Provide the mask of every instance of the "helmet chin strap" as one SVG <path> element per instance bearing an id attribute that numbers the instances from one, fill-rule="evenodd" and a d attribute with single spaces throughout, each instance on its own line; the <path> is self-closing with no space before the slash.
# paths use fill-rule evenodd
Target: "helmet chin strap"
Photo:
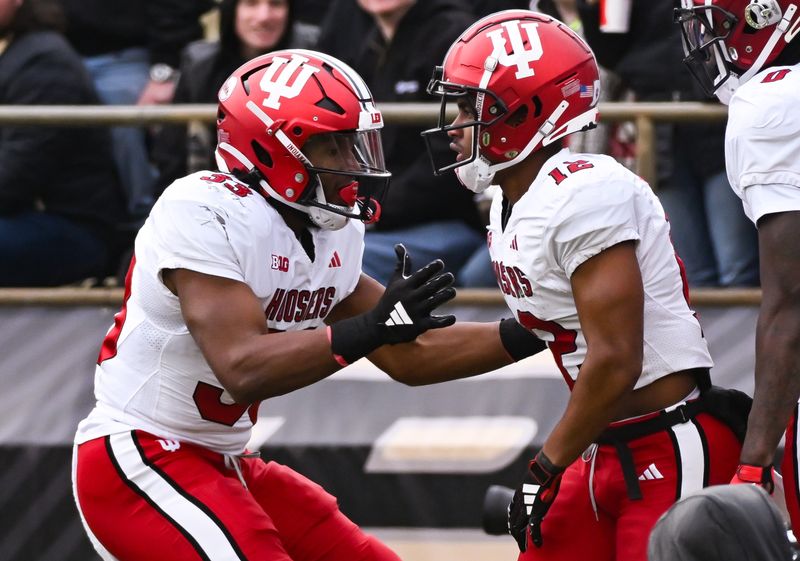
<path id="1" fill-rule="evenodd" d="M 486 190 L 491 184 L 495 174 L 493 171 L 490 171 L 490 165 L 484 157 L 479 155 L 473 161 L 454 169 L 457 178 L 461 184 L 474 193 L 479 194 Z"/>
<path id="2" fill-rule="evenodd" d="M 288 201 L 281 197 L 264 179 L 260 179 L 259 184 L 270 196 L 275 198 L 283 204 L 308 214 L 313 224 L 323 229 L 335 231 L 344 227 L 348 221 L 348 217 L 336 213 L 322 208 L 300 204 L 295 202 Z M 323 189 L 321 183 L 317 177 L 317 185 L 315 191 L 318 201 L 322 203 L 326 203 Z M 336 205 L 329 205 L 346 211 L 347 207 Z"/>
<path id="3" fill-rule="evenodd" d="M 306 208 L 312 222 L 320 228 L 333 231 L 338 230 L 344 227 L 349 219 L 345 216 L 328 210 L 313 206 L 309 206 L 304 208 Z M 316 196 L 319 203 L 327 203 L 321 181 L 317 177 Z M 329 206 L 333 206 L 344 211 L 348 211 L 347 207 L 329 204 Z"/>
<path id="4" fill-rule="evenodd" d="M 325 230 L 339 230 L 346 225 L 348 217 L 325 209 L 301 204 L 287 200 L 271 187 L 259 172 L 259 179 L 258 184 L 269 196 L 292 208 L 308 214 L 313 224 Z M 256 170 L 255 166 L 239 151 L 234 147 L 226 143 L 220 143 L 215 152 L 215 157 L 219 170 L 226 172 L 230 171 L 225 161 L 220 154 L 220 150 L 224 150 L 232 154 L 251 172 Z M 316 177 L 315 195 L 318 202 L 325 204 L 326 199 L 320 178 Z M 348 190 L 353 191 L 351 183 L 342 188 L 343 199 L 348 200 L 349 195 Z M 329 205 L 347 212 L 348 207 L 329 204 Z"/>

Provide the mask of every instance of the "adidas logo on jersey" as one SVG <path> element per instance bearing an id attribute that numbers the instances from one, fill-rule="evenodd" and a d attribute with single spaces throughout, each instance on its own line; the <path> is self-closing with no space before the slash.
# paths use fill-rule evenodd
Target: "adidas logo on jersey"
<path id="1" fill-rule="evenodd" d="M 341 260 L 337 251 L 334 251 L 334 253 L 329 263 L 328 268 L 336 268 L 341 267 L 342 263 L 341 264 Z"/>
<path id="2" fill-rule="evenodd" d="M 402 303 L 401 302 L 397 302 L 385 323 L 388 326 L 412 325 L 413 321 L 407 313 Z"/>
<path id="3" fill-rule="evenodd" d="M 516 251 L 518 250 L 517 240 L 516 235 L 515 235 L 512 240 L 511 245 L 510 243 L 510 248 Z"/>
<path id="4" fill-rule="evenodd" d="M 661 473 L 657 468 L 654 463 L 651 463 L 637 479 L 641 481 L 650 480 L 664 479 L 664 477 Z"/>

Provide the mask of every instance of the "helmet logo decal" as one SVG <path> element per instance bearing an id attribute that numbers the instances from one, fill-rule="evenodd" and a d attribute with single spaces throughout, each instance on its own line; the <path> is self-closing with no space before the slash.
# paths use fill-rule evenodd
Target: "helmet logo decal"
<path id="1" fill-rule="evenodd" d="M 238 80 L 237 76 L 230 76 L 225 82 L 220 89 L 218 93 L 218 99 L 221 103 L 227 100 L 233 92 Z"/>
<path id="2" fill-rule="evenodd" d="M 515 77 L 519 79 L 534 76 L 534 71 L 530 63 L 539 60 L 543 54 L 543 49 L 537 28 L 539 23 L 521 23 L 518 19 L 501 23 L 503 29 L 495 29 L 486 33 L 493 43 L 493 51 L 491 57 L 496 58 L 498 63 L 506 67 L 517 66 Z M 525 49 L 521 27 L 527 36 L 529 49 Z M 511 46 L 511 53 L 507 53 L 505 31 Z"/>
<path id="3" fill-rule="evenodd" d="M 268 96 L 263 101 L 263 106 L 280 110 L 281 98 L 294 98 L 299 95 L 312 75 L 321 69 L 305 63 L 309 62 L 307 58 L 294 54 L 290 60 L 279 56 L 274 57 L 273 61 L 262 77 L 259 86 Z"/>

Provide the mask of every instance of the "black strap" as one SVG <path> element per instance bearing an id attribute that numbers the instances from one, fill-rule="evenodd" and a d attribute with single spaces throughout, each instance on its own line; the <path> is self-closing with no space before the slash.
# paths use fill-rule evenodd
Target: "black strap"
<path id="1" fill-rule="evenodd" d="M 627 442 L 659 432 L 677 424 L 685 423 L 704 410 L 702 398 L 681 405 L 670 411 L 661 411 L 659 415 L 646 420 L 617 427 L 610 427 L 603 431 L 595 442 L 599 444 L 614 444 L 618 441 Z"/>
<path id="2" fill-rule="evenodd" d="M 642 500 L 642 495 L 634 465 L 632 454 L 627 443 L 633 440 L 659 432 L 675 425 L 684 423 L 693 418 L 703 410 L 703 403 L 701 398 L 681 405 L 670 411 L 662 411 L 659 415 L 652 418 L 631 424 L 607 428 L 596 440 L 597 444 L 614 445 L 618 455 L 629 499 L 634 500 Z"/>
<path id="3" fill-rule="evenodd" d="M 632 454 L 626 442 L 617 440 L 614 444 L 620 461 L 621 467 L 626 485 L 628 497 L 632 500 L 642 500 L 642 495 L 635 469 Z"/>

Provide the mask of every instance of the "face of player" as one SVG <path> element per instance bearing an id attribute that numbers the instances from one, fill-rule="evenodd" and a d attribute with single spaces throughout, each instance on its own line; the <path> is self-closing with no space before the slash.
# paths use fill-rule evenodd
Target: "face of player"
<path id="1" fill-rule="evenodd" d="M 474 127 L 469 126 L 461 128 L 455 128 L 447 132 L 450 139 L 450 149 L 457 153 L 456 159 L 457 163 L 468 158 L 472 155 Z M 469 98 L 466 96 L 459 98 L 457 103 L 458 113 L 451 126 L 456 126 L 475 121 L 476 117 L 475 113 L 474 106 Z"/>
<path id="2" fill-rule="evenodd" d="M 314 168 L 332 170 L 342 172 L 359 170 L 360 165 L 355 156 L 354 148 L 355 144 L 349 135 L 325 134 L 312 137 L 306 142 L 302 151 L 311 162 Z M 355 179 L 353 175 L 328 173 L 319 173 L 327 202 L 338 205 L 350 207 L 352 202 L 344 200 L 341 195 L 342 188 L 352 185 Z"/>
<path id="3" fill-rule="evenodd" d="M 289 13 L 289 0 L 240 0 L 236 6 L 235 31 L 242 44 L 242 55 L 248 59 L 267 52 L 275 47 L 287 29 Z"/>

